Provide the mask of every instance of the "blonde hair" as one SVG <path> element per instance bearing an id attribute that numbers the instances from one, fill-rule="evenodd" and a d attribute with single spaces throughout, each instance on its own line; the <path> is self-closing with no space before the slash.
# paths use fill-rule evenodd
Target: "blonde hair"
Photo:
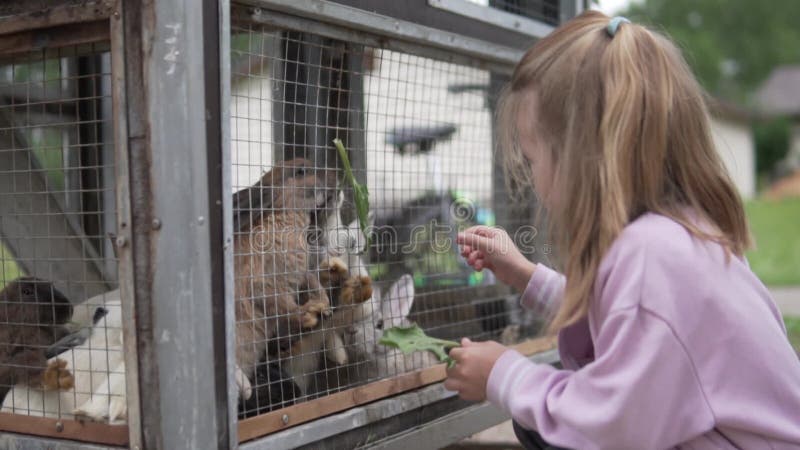
<path id="1" fill-rule="evenodd" d="M 692 235 L 721 244 L 730 253 L 740 256 L 751 245 L 742 202 L 716 151 L 709 130 L 709 118 L 705 95 L 677 48 L 667 38 L 638 24 L 622 23 L 614 37 L 606 32 L 609 16 L 588 10 L 539 41 L 523 56 L 498 104 L 498 135 L 510 189 L 531 184 L 531 173 L 519 145 L 517 125 L 526 93 L 535 92 L 537 121 L 529 124 L 553 162 L 553 190 L 559 201 L 551 202 L 547 212 L 550 236 L 556 245 L 558 259 L 567 279 L 564 301 L 549 325 L 552 333 L 586 316 L 600 261 L 627 224 L 648 211 L 670 217 L 684 226 Z M 708 224 L 701 230 L 697 224 Z"/>

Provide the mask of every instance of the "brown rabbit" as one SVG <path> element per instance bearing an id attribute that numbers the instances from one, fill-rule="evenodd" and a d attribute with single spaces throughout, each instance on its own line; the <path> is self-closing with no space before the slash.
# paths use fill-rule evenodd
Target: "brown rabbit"
<path id="1" fill-rule="evenodd" d="M 328 170 L 314 169 L 310 160 L 296 159 L 278 164 L 255 185 L 234 195 L 234 258 L 235 296 L 236 300 L 237 380 L 242 395 L 246 400 L 251 394 L 250 380 L 254 377 L 255 366 L 270 346 L 280 339 L 280 348 L 288 349 L 301 330 L 313 328 L 319 323 L 319 314 L 330 315 L 330 303 L 316 276 L 308 271 L 308 253 L 306 238 L 312 212 L 325 203 L 331 178 Z M 301 292 L 306 298 L 305 304 L 299 305 L 298 299 Z"/>

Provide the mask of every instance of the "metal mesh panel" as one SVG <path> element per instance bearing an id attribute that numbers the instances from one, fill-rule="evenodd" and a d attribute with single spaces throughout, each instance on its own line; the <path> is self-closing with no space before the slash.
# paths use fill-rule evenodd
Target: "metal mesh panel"
<path id="1" fill-rule="evenodd" d="M 417 323 L 433 336 L 448 338 L 498 339 L 511 344 L 537 332 L 538 320 L 518 312 L 518 294 L 498 283 L 491 272 L 474 273 L 460 256 L 454 241 L 457 231 L 476 224 L 501 225 L 513 233 L 533 220 L 530 209 L 511 206 L 493 156 L 492 120 L 496 94 L 504 79 L 476 65 L 456 64 L 396 51 L 343 42 L 308 33 L 273 29 L 244 23 L 232 27 L 231 137 L 234 208 L 234 259 L 238 379 L 241 389 L 240 416 L 247 417 L 435 364 L 432 355 L 419 353 L 406 356 L 377 343 L 386 328 Z M 337 136 L 347 147 L 355 178 L 370 188 L 371 229 L 367 239 L 358 226 L 350 184 L 344 177 L 343 162 L 330 142 Z M 542 252 L 534 228 L 525 228 L 528 253 Z"/>
<path id="2" fill-rule="evenodd" d="M 114 152 L 112 143 L 110 55 L 103 44 L 44 50 L 0 60 L 0 291 L 0 389 L 4 398 L 1 411 L 42 417 L 72 418 L 80 415 L 94 420 L 117 422 L 125 420 L 125 387 L 121 348 L 121 317 L 119 293 L 115 290 L 117 267 L 112 233 L 115 228 Z"/>

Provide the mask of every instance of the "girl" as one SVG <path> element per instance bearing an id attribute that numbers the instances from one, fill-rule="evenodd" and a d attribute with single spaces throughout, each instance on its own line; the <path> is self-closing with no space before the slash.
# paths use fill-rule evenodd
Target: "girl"
<path id="1" fill-rule="evenodd" d="M 444 385 L 469 400 L 487 399 L 513 417 L 518 435 L 529 448 L 557 446 L 581 449 L 653 449 L 672 448 L 711 449 L 800 449 L 800 362 L 788 342 L 781 317 L 767 290 L 749 269 L 742 255 L 751 243 L 742 204 L 715 151 L 709 132 L 709 120 L 703 93 L 675 46 L 662 36 L 625 20 L 589 11 L 554 31 L 528 51 L 517 67 L 498 110 L 498 125 L 510 179 L 518 186 L 531 181 L 548 213 L 551 234 L 562 258 L 565 277 L 544 266 L 528 262 L 500 229 L 469 228 L 457 238 L 463 254 L 475 270 L 492 269 L 498 278 L 522 290 L 521 306 L 551 312 L 551 331 L 558 331 L 562 369 L 536 364 L 494 342 L 473 343 L 466 339 L 450 353 L 457 362 Z"/>

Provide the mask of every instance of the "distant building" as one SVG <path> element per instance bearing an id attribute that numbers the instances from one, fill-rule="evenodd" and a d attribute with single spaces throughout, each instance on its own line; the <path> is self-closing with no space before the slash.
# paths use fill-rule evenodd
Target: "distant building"
<path id="1" fill-rule="evenodd" d="M 756 98 L 759 108 L 762 113 L 774 116 L 785 116 L 792 117 L 796 119 L 800 118 L 800 65 L 788 65 L 775 68 L 766 81 L 761 85 L 756 94 Z"/>
<path id="2" fill-rule="evenodd" d="M 711 115 L 711 130 L 715 145 L 734 183 L 742 196 L 747 199 L 752 198 L 756 192 L 756 182 L 755 147 L 752 129 L 752 116 L 750 112 L 736 105 L 718 100 L 713 100 L 710 105 Z"/>

